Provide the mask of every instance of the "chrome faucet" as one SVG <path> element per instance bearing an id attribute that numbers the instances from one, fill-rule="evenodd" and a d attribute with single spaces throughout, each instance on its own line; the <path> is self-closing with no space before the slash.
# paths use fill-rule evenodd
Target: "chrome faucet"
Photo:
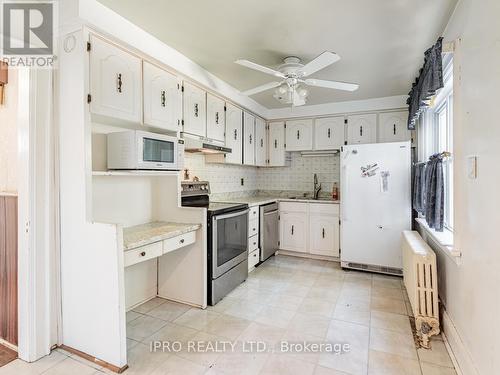
<path id="1" fill-rule="evenodd" d="M 319 193 L 321 189 L 321 183 L 318 183 L 318 178 L 316 172 L 314 175 L 314 192 L 313 199 L 316 200 L 318 199 Z"/>

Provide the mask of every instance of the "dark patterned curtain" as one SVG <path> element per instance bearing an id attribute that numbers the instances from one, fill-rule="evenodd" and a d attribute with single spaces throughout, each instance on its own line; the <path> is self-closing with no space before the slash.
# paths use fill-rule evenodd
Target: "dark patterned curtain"
<path id="1" fill-rule="evenodd" d="M 442 37 L 440 37 L 435 45 L 428 49 L 425 53 L 425 58 L 423 67 L 420 69 L 419 74 L 412 86 L 407 103 L 409 107 L 408 129 L 413 130 L 422 110 L 427 107 L 431 98 L 435 95 L 436 91 L 444 86 L 443 80 L 442 63 Z"/>

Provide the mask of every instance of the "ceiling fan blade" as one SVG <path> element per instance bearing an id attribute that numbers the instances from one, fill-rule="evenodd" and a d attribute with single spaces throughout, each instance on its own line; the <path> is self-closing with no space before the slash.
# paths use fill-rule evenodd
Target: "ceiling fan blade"
<path id="1" fill-rule="evenodd" d="M 285 75 L 282 73 L 273 69 L 266 67 L 250 61 L 246 60 L 243 60 L 239 59 L 241 60 L 236 60 L 235 63 L 246 67 L 255 70 L 268 74 L 272 75 L 276 77 L 285 78 Z"/>
<path id="2" fill-rule="evenodd" d="M 312 86 L 328 88 L 347 91 L 354 91 L 358 89 L 359 85 L 357 84 L 337 81 L 333 81 L 314 79 L 307 79 L 302 82 L 304 82 L 308 85 Z"/>
<path id="3" fill-rule="evenodd" d="M 279 82 L 273 81 L 275 82 L 270 82 L 254 88 L 242 92 L 242 94 L 249 96 L 257 93 L 261 92 L 277 87 L 282 83 L 280 82 Z"/>
<path id="4" fill-rule="evenodd" d="M 303 77 L 308 76 L 340 60 L 340 56 L 332 52 L 326 51 L 321 54 L 298 70 L 298 74 Z"/>

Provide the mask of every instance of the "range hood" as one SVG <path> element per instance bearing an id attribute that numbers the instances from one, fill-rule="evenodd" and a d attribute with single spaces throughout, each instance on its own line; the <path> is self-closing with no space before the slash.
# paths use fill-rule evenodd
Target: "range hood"
<path id="1" fill-rule="evenodd" d="M 224 154 L 231 153 L 232 149 L 217 144 L 205 139 L 202 139 L 199 137 L 183 134 L 183 138 L 185 143 L 185 152 L 192 153 L 215 154 Z"/>

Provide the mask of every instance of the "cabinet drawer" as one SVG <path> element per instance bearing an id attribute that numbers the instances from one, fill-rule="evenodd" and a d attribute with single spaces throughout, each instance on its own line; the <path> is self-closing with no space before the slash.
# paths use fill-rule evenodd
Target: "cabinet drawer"
<path id="1" fill-rule="evenodd" d="M 281 202 L 280 201 L 279 206 L 280 211 L 287 212 L 297 212 L 306 213 L 307 211 L 307 203 L 286 202 Z"/>
<path id="2" fill-rule="evenodd" d="M 250 207 L 249 216 L 249 220 L 256 219 L 260 218 L 259 217 L 259 206 L 254 206 L 256 207 Z"/>
<path id="3" fill-rule="evenodd" d="M 248 260 L 248 267 L 250 271 L 259 261 L 259 250 L 254 250 L 253 252 L 249 253 Z"/>
<path id="4" fill-rule="evenodd" d="M 258 249 L 259 243 L 259 236 L 258 234 L 248 238 L 248 251 L 251 252 L 257 249 Z"/>
<path id="5" fill-rule="evenodd" d="M 144 246 L 134 249 L 126 251 L 124 255 L 124 263 L 126 267 L 148 260 L 162 255 L 162 242 L 155 242 L 155 243 Z"/>
<path id="6" fill-rule="evenodd" d="M 259 232 L 259 222 L 258 218 L 250 220 L 249 219 L 248 236 L 249 237 L 251 237 L 257 235 Z"/>
<path id="7" fill-rule="evenodd" d="M 177 249 L 194 243 L 196 239 L 196 232 L 192 231 L 179 236 L 174 237 L 167 239 L 163 241 L 163 254 L 173 251 Z"/>
<path id="8" fill-rule="evenodd" d="M 311 214 L 315 213 L 322 214 L 328 214 L 336 216 L 340 215 L 339 214 L 339 206 L 338 204 L 334 204 L 326 203 L 325 204 L 319 203 L 310 203 L 309 205 L 309 209 Z"/>

